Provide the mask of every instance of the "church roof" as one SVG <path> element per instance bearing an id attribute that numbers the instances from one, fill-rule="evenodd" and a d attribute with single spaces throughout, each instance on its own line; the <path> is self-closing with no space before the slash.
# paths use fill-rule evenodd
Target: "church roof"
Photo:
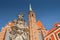
<path id="1" fill-rule="evenodd" d="M 37 21 L 37 23 L 38 27 L 43 28 L 44 28 L 44 27 L 40 21 Z"/>

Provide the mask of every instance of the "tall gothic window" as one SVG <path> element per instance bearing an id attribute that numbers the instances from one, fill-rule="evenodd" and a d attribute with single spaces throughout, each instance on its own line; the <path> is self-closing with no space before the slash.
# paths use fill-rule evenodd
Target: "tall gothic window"
<path id="1" fill-rule="evenodd" d="M 60 33 L 58 33 L 58 36 L 60 40 Z"/>
<path id="2" fill-rule="evenodd" d="M 50 36 L 49 40 L 52 40 Z"/>
<path id="3" fill-rule="evenodd" d="M 33 17 L 33 14 L 32 15 Z"/>
<path id="4" fill-rule="evenodd" d="M 51 40 L 50 38 L 49 40 Z"/>

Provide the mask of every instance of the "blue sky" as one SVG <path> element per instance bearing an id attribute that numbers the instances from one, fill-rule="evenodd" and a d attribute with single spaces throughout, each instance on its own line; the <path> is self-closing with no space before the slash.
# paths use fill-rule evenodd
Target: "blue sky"
<path id="1" fill-rule="evenodd" d="M 19 12 L 23 12 L 24 15 L 25 13 L 24 17 L 27 22 L 28 18 L 26 17 L 28 17 L 29 7 L 29 3 L 31 3 L 33 11 L 34 11 L 36 15 L 36 19 L 41 21 L 44 26 L 47 30 L 51 30 L 49 29 L 53 28 L 53 24 L 57 22 L 60 22 L 60 0 L 0 0 L 0 31 L 1 29 L 1 28 L 5 26 L 8 22 L 12 21 L 17 18 L 17 16 L 21 13 Z"/>

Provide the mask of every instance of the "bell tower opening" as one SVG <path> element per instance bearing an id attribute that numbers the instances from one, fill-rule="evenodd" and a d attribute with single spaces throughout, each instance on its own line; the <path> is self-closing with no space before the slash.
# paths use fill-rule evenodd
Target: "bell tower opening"
<path id="1" fill-rule="evenodd" d="M 33 14 L 32 15 L 33 17 Z"/>

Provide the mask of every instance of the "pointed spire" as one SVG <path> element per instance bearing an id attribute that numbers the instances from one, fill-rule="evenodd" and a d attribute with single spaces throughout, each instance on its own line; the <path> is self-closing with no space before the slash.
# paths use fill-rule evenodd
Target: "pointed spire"
<path id="1" fill-rule="evenodd" d="M 29 10 L 32 11 L 31 3 L 29 6 Z"/>

